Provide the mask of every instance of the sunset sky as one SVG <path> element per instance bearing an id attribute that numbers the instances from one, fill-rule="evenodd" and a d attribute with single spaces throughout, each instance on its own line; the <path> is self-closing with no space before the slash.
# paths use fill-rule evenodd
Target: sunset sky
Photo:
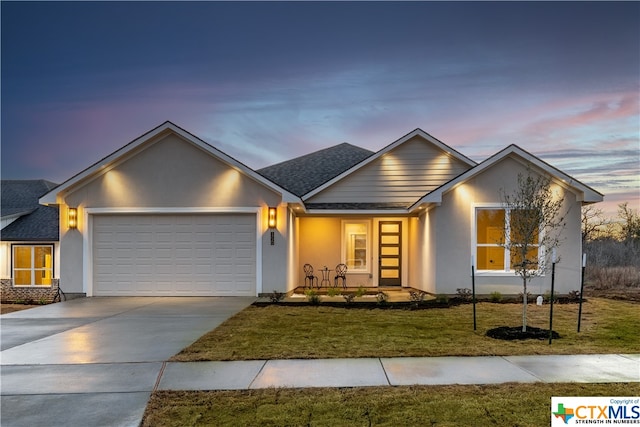
<path id="1" fill-rule="evenodd" d="M 1 120 L 2 178 L 65 180 L 168 119 L 255 169 L 346 141 L 376 151 L 418 127 L 479 162 L 513 142 L 606 195 L 602 210 L 615 213 L 617 203 L 628 201 L 633 208 L 640 208 L 640 2 L 495 2 L 276 2 L 64 2 L 2 2 Z"/>

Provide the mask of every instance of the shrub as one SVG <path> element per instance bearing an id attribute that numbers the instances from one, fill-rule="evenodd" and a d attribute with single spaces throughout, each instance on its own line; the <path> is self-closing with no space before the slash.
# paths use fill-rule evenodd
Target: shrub
<path id="1" fill-rule="evenodd" d="M 550 302 L 551 300 L 551 291 L 546 291 L 543 297 L 545 302 Z M 558 301 L 557 293 L 554 293 L 553 298 L 554 303 Z"/>
<path id="2" fill-rule="evenodd" d="M 459 298 L 466 302 L 471 301 L 472 299 L 472 290 L 468 288 L 459 288 L 455 290 Z"/>
<path id="3" fill-rule="evenodd" d="M 347 294 L 344 294 L 342 295 L 345 300 L 346 304 L 351 304 L 354 300 L 356 296 L 355 294 L 351 293 Z"/>
<path id="4" fill-rule="evenodd" d="M 284 298 L 286 294 L 275 290 L 267 296 L 269 297 L 269 298 L 272 303 L 276 303 L 280 302 Z"/>
<path id="5" fill-rule="evenodd" d="M 319 305 L 321 301 L 320 295 L 315 291 L 315 290 L 312 289 L 305 291 L 305 294 L 308 302 L 313 305 Z"/>
<path id="6" fill-rule="evenodd" d="M 503 297 L 501 293 L 497 291 L 495 291 L 490 294 L 490 301 L 496 303 L 501 302 L 503 299 Z"/>
<path id="7" fill-rule="evenodd" d="M 520 292 L 518 296 L 518 298 L 520 302 L 524 302 L 523 298 L 524 296 L 523 292 Z M 532 301 L 532 294 L 529 292 L 528 291 L 526 295 L 527 297 L 527 301 L 530 302 Z"/>
<path id="8" fill-rule="evenodd" d="M 361 297 L 366 294 L 366 289 L 361 285 L 360 285 L 357 290 L 355 296 L 357 297 Z"/>
<path id="9" fill-rule="evenodd" d="M 578 290 L 573 290 L 569 292 L 567 296 L 569 301 L 579 301 L 580 297 L 580 291 Z"/>
<path id="10" fill-rule="evenodd" d="M 449 302 L 449 298 L 448 295 L 444 294 L 437 294 L 435 299 L 437 303 L 441 303 L 446 304 Z"/>
<path id="11" fill-rule="evenodd" d="M 410 300 L 413 305 L 417 306 L 424 302 L 424 300 L 427 294 L 425 292 L 421 291 L 410 291 L 409 294 Z"/>
<path id="12" fill-rule="evenodd" d="M 336 287 L 332 287 L 327 289 L 327 296 L 332 297 L 340 295 L 340 291 Z"/>
<path id="13" fill-rule="evenodd" d="M 386 305 L 388 302 L 388 294 L 385 294 L 387 293 L 380 291 L 376 296 L 376 298 L 378 305 Z"/>

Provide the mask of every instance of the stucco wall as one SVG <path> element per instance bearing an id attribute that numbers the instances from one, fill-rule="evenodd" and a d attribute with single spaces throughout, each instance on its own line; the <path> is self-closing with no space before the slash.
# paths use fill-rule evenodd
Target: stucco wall
<path id="1" fill-rule="evenodd" d="M 288 291 L 288 277 L 289 261 L 287 255 L 289 238 L 290 222 L 290 218 L 285 204 L 278 207 L 278 225 L 276 229 L 270 229 L 264 224 L 264 231 L 262 241 L 262 260 L 257 262 L 262 262 L 262 293 L 270 293 L 274 291 L 283 292 Z M 271 235 L 272 231 L 274 236 L 273 245 L 271 243 Z"/>
<path id="2" fill-rule="evenodd" d="M 172 134 L 148 145 L 144 145 L 145 149 L 131 156 L 120 164 L 65 197 L 66 204 L 70 206 L 103 207 L 185 207 L 276 206 L 280 201 L 279 195 L 195 146 Z"/>
<path id="3" fill-rule="evenodd" d="M 170 134 L 144 144 L 137 152 L 131 153 L 114 167 L 83 182 L 63 197 L 60 218 L 60 251 L 61 267 L 60 271 L 61 285 L 65 291 L 83 292 L 84 272 L 89 262 L 83 249 L 88 239 L 87 208 L 118 208 L 126 210 L 160 208 L 169 212 L 173 209 L 204 208 L 218 209 L 229 208 L 259 208 L 263 210 L 262 241 L 257 243 L 262 246 L 263 254 L 262 274 L 263 291 L 271 291 L 270 287 L 285 287 L 287 266 L 284 254 L 286 250 L 286 229 L 287 225 L 285 209 L 280 207 L 278 230 L 275 234 L 275 246 L 270 246 L 270 236 L 266 224 L 266 210 L 268 206 L 278 206 L 282 200 L 280 195 L 176 135 Z M 68 206 L 78 207 L 78 229 L 69 231 L 66 221 Z"/>
<path id="4" fill-rule="evenodd" d="M 304 285 L 304 273 L 303 268 L 304 264 L 311 264 L 315 270 L 315 274 L 321 280 L 322 276 L 319 270 L 325 267 L 335 270 L 335 266 L 341 262 L 341 244 L 342 218 L 312 217 L 301 217 L 299 219 L 298 240 L 299 244 L 298 269 L 297 281 L 299 286 Z M 347 273 L 347 286 L 352 287 L 371 287 L 373 283 L 369 273 Z M 333 275 L 330 280 L 333 284 Z"/>
<path id="5" fill-rule="evenodd" d="M 431 210 L 423 213 L 418 217 L 409 219 L 411 226 L 411 243 L 409 253 L 410 260 L 409 263 L 410 272 L 409 281 L 409 286 L 427 292 L 436 293 L 435 278 L 435 249 L 434 251 L 435 238 L 437 230 L 434 226 L 435 211 Z"/>
<path id="6" fill-rule="evenodd" d="M 435 279 L 438 293 L 454 294 L 457 288 L 471 288 L 470 272 L 471 256 L 475 251 L 472 247 L 473 235 L 474 210 L 478 205 L 494 203 L 500 205 L 499 189 L 503 188 L 509 193 L 517 187 L 517 173 L 526 173 L 526 166 L 512 159 L 507 158 L 499 163 L 444 195 L 441 206 L 436 207 L 432 229 L 436 230 L 436 250 L 435 260 L 437 271 Z M 557 252 L 560 260 L 556 266 L 556 292 L 565 293 L 580 288 L 581 247 L 580 220 L 581 205 L 574 194 L 554 182 L 553 188 L 564 201 L 563 210 L 570 209 L 566 219 L 567 224 L 564 233 L 564 238 Z M 509 273 L 497 274 L 479 272 L 476 276 L 476 293 L 486 294 L 496 291 L 506 294 L 517 294 L 522 291 L 521 277 Z M 534 279 L 527 291 L 537 294 L 550 290 L 551 276 L 549 272 L 543 277 Z"/>

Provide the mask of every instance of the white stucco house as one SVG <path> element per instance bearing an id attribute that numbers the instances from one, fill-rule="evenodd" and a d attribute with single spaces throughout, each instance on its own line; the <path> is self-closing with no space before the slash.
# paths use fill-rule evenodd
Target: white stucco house
<path id="1" fill-rule="evenodd" d="M 563 244 L 558 250 L 561 260 L 556 269 L 556 288 L 561 294 L 580 287 L 581 253 L 581 205 L 602 201 L 603 195 L 513 144 L 478 164 L 418 128 L 375 153 L 346 143 L 256 171 L 168 121 L 136 139 L 41 196 L 40 204 L 59 207 L 59 269 L 53 272 L 65 292 L 99 296 L 190 295 L 250 296 L 277 291 L 290 291 L 304 283 L 303 265 L 310 264 L 317 270 L 343 263 L 348 266 L 347 283 L 349 287 L 407 286 L 433 293 L 454 294 L 457 288 L 470 287 L 470 258 L 476 259 L 478 293 L 518 294 L 521 280 L 513 272 L 508 251 L 488 237 L 501 225 L 487 220 L 484 211 L 501 211 L 499 189 L 512 190 L 519 174 L 529 170 L 552 177 L 554 187 L 569 211 Z M 537 278 L 532 289 L 548 288 L 550 276 Z M 539 248 L 539 257 L 545 256 L 546 248 Z"/>

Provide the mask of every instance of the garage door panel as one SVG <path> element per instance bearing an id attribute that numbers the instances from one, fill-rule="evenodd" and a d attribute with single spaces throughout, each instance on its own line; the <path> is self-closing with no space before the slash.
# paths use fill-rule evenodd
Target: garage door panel
<path id="1" fill-rule="evenodd" d="M 255 295 L 256 278 L 255 239 L 256 215 L 244 214 L 214 214 L 206 215 L 93 215 L 93 267 L 94 295 Z"/>

